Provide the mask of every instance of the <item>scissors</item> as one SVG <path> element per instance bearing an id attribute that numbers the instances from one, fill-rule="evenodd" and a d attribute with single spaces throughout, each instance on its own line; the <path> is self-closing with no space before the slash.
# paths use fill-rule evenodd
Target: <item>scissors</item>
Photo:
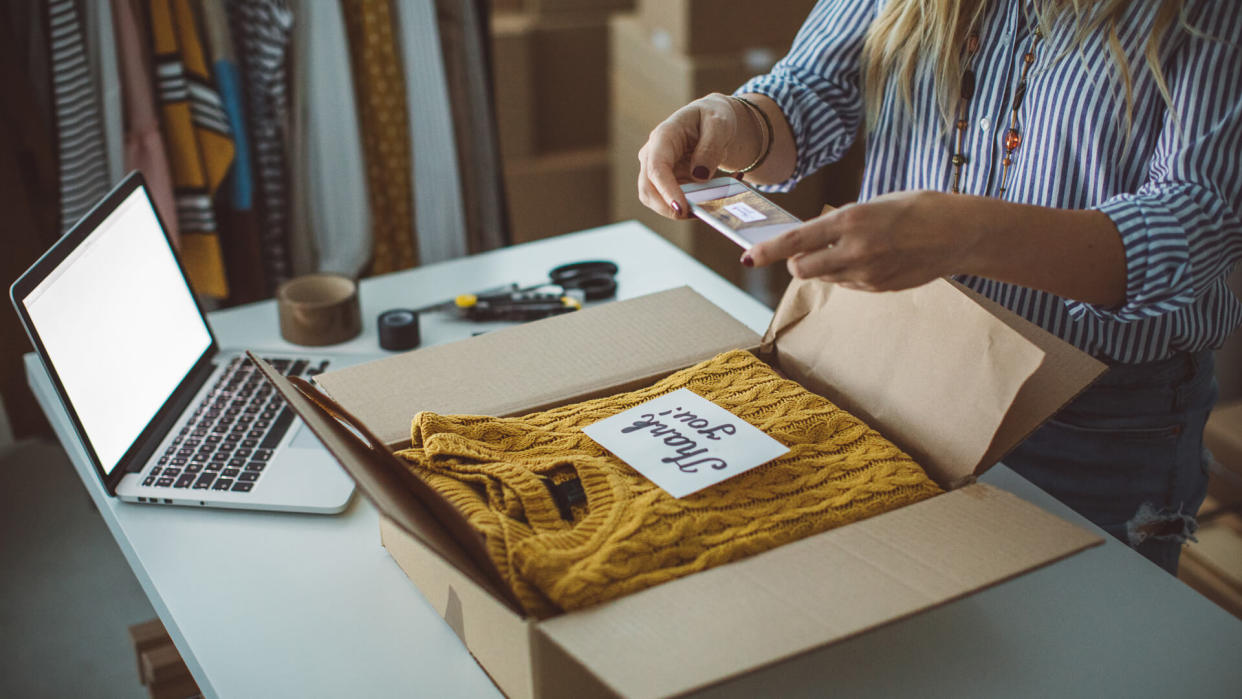
<path id="1" fill-rule="evenodd" d="M 614 263 L 606 260 L 595 260 L 570 263 L 558 266 L 552 269 L 549 274 L 552 283 L 560 286 L 567 291 L 577 289 L 583 292 L 584 300 L 599 300 L 615 296 L 617 287 L 616 276 L 619 267 Z"/>

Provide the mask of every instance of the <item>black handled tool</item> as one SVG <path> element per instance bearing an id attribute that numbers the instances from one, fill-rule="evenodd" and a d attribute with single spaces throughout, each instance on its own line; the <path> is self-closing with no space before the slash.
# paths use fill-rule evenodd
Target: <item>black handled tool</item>
<path id="1" fill-rule="evenodd" d="M 617 289 L 616 275 L 619 268 L 615 263 L 605 260 L 589 260 L 558 265 L 549 272 L 549 281 L 525 287 L 511 283 L 413 309 L 414 313 L 455 310 L 460 316 L 473 320 L 504 320 L 523 321 L 536 319 L 580 309 L 584 301 L 592 301 L 615 297 Z"/>

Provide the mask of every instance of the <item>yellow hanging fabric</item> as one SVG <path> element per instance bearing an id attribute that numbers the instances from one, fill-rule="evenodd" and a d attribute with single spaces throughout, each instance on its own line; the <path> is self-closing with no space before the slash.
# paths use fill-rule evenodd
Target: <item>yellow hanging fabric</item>
<path id="1" fill-rule="evenodd" d="M 419 414 L 413 420 L 411 448 L 398 452 L 414 472 L 458 507 L 485 537 L 490 555 L 528 612 L 539 618 L 613 599 L 675 578 L 765 551 L 795 540 L 913 503 L 943 492 L 908 455 L 852 415 L 779 375 L 748 351 L 732 351 L 679 372 L 647 388 L 513 418 Z M 586 436 L 581 428 L 679 388 L 686 388 L 732 412 L 791 449 L 785 456 L 686 497 L 674 499 Z M 586 501 L 574 504 L 568 521 L 551 493 L 553 486 L 577 479 Z"/>
<path id="2" fill-rule="evenodd" d="M 394 32 L 395 18 L 390 0 L 341 0 L 342 13 L 346 27 L 363 148 L 374 243 L 371 273 L 378 274 L 409 268 L 419 264 L 416 250 L 412 180 L 412 160 L 405 78 Z"/>
<path id="3" fill-rule="evenodd" d="M 202 35 L 189 0 L 149 0 L 150 29 L 167 151 L 173 175 L 180 240 L 180 257 L 195 292 L 218 298 L 227 298 L 229 292 L 213 204 L 214 196 L 233 161 L 234 149 L 229 123 L 214 85 L 200 40 Z"/>

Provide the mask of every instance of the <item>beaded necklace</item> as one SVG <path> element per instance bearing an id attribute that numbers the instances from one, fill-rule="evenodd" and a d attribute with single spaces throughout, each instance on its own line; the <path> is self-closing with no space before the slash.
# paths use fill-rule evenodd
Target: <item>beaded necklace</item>
<path id="1" fill-rule="evenodd" d="M 973 31 L 968 35 L 963 60 L 965 67 L 961 80 L 960 93 L 955 122 L 955 151 L 951 159 L 953 170 L 951 192 L 959 194 L 962 168 L 969 161 L 963 150 L 965 133 L 968 123 L 969 104 L 975 93 L 976 77 L 972 64 L 980 46 L 980 39 L 977 31 Z M 1019 114 L 1027 89 L 1027 77 L 1035 59 L 1035 50 L 1042 38 L 1042 31 L 1035 26 L 1027 51 L 1023 54 L 1021 71 L 1011 101 L 1009 126 L 1003 140 L 1002 176 L 998 196 L 1003 196 L 1008 186 L 1008 175 L 1015 151 L 1020 147 L 1022 140 L 1019 119 Z"/>
<path id="2" fill-rule="evenodd" d="M 975 74 L 971 64 L 980 44 L 978 32 L 973 30 L 968 37 L 966 51 L 963 62 L 965 66 L 961 80 L 959 101 L 956 112 L 956 152 L 952 155 L 953 175 L 951 189 L 953 193 L 960 193 L 960 180 L 962 167 L 966 162 L 967 158 L 963 152 L 964 136 L 968 124 L 967 118 L 969 103 L 974 94 L 976 82 Z"/>
<path id="3" fill-rule="evenodd" d="M 1003 197 L 1008 185 L 1008 176 L 1013 154 L 1021 145 L 1022 139 L 1019 130 L 1019 111 L 1022 105 L 1027 89 L 1027 78 L 1029 71 L 1035 60 L 1035 49 L 1043 37 L 1041 32 L 1037 26 L 1033 29 L 1031 41 L 1027 51 L 1023 56 L 1023 62 L 1018 82 L 1015 88 L 1011 103 L 1010 125 L 1004 136 L 1003 145 L 1005 152 L 1002 162 L 1002 176 L 998 195 Z"/>

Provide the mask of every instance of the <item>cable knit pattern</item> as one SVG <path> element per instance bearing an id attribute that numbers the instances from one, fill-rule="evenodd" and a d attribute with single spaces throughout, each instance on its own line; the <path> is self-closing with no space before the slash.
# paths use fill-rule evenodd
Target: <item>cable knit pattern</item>
<path id="1" fill-rule="evenodd" d="M 398 452 L 411 469 L 454 503 L 486 538 L 488 550 L 528 613 L 540 618 L 592 605 L 903 506 L 943 492 L 910 457 L 858 419 L 828 401 L 783 378 L 748 351 L 732 351 L 676 373 L 647 388 L 512 418 L 445 416 L 422 411 L 413 419 L 411 448 Z M 785 456 L 684 498 L 675 499 L 585 435 L 581 428 L 679 388 L 686 388 L 732 412 L 791 449 Z M 573 522 L 563 519 L 546 482 L 560 483 L 577 477 L 586 493 L 586 504 L 572 508 Z"/>

